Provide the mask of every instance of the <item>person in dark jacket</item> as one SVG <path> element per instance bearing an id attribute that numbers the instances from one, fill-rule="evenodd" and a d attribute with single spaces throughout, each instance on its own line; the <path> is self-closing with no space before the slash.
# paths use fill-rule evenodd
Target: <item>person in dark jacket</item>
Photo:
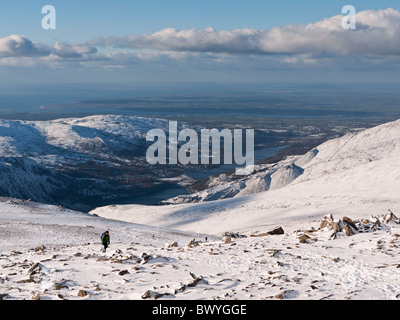
<path id="1" fill-rule="evenodd" d="M 106 250 L 110 243 L 110 238 L 109 231 L 107 231 L 103 233 L 101 237 L 101 242 L 104 247 L 103 252 L 106 252 Z"/>

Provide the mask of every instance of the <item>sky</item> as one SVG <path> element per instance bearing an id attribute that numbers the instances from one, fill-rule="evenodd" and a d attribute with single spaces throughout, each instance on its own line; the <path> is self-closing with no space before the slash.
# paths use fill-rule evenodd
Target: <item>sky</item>
<path id="1" fill-rule="evenodd" d="M 315 22 L 340 13 L 343 6 L 349 4 L 353 5 L 359 11 L 370 9 L 384 9 L 389 7 L 400 10 L 400 2 L 393 0 L 358 0 L 336 1 L 307 0 L 303 1 L 287 0 L 274 1 L 262 0 L 201 0 L 130 0 L 99 0 L 95 1 L 57 0 L 2 0 L 0 4 L 0 24 L 1 36 L 6 36 L 12 34 L 23 34 L 37 41 L 49 42 L 54 40 L 83 42 L 93 37 L 112 35 L 117 36 L 152 33 L 165 28 L 188 29 L 192 28 L 201 29 L 209 27 L 220 30 L 230 30 L 244 28 L 266 29 L 291 23 L 304 23 Z M 57 30 L 49 32 L 41 29 L 42 7 L 48 4 L 53 5 L 57 11 Z"/>
<path id="2" fill-rule="evenodd" d="M 38 85 L 60 86 L 67 83 L 111 83 L 215 83 L 332 82 L 336 83 L 349 82 L 399 82 L 400 50 L 400 2 L 392 0 L 373 1 L 369 0 L 328 1 L 314 0 L 297 1 L 235 0 L 206 0 L 198 1 L 186 0 L 106 1 L 46 0 L 1 0 L 0 5 L 0 85 L 16 89 L 23 86 Z M 342 7 L 350 4 L 357 10 L 356 30 L 345 30 L 342 26 Z M 46 5 L 52 5 L 56 10 L 56 29 L 43 29 L 42 20 L 45 16 L 41 8 Z"/>

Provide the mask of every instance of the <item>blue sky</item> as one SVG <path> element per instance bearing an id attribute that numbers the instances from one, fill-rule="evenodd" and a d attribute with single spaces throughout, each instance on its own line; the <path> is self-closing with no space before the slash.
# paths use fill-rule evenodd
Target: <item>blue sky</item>
<path id="1" fill-rule="evenodd" d="M 0 36 L 6 36 L 10 34 L 22 34 L 36 41 L 51 42 L 55 40 L 84 42 L 86 40 L 97 36 L 137 34 L 151 33 L 169 27 L 180 29 L 213 27 L 218 30 L 230 30 L 240 28 L 247 28 L 266 29 L 291 23 L 299 23 L 304 24 L 317 21 L 340 13 L 343 6 L 349 4 L 354 5 L 358 11 L 369 9 L 384 9 L 390 7 L 400 10 L 400 2 L 392 0 L 364 0 L 336 1 L 308 0 L 304 1 L 288 0 L 273 1 L 263 0 L 169 0 L 112 0 L 83 1 L 69 0 L 1 0 L 0 5 Z M 48 31 L 41 28 L 41 8 L 49 3 L 57 9 L 57 30 Z"/>
<path id="2" fill-rule="evenodd" d="M 0 84 L 17 87 L 21 84 L 45 83 L 58 84 L 64 83 L 173 82 L 287 82 L 365 82 L 400 82 L 400 2 L 391 0 L 374 1 L 370 0 L 330 1 L 314 0 L 303 1 L 229 0 L 157 0 L 135 1 L 17 0 L 1 0 L 0 5 Z M 341 18 L 337 18 L 343 6 L 352 4 L 357 9 L 358 29 L 353 31 L 345 31 L 341 26 Z M 49 4 L 56 8 L 57 30 L 45 30 L 41 27 L 42 7 Z"/>

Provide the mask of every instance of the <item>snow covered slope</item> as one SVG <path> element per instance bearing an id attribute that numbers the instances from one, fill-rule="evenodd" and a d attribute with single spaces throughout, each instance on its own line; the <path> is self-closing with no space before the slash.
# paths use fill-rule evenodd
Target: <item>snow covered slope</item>
<path id="1" fill-rule="evenodd" d="M 400 158 L 399 154 L 400 120 L 353 135 L 327 142 L 305 155 L 286 160 L 279 175 L 286 184 L 260 193 L 209 202 L 162 206 L 114 206 L 99 208 L 86 214 L 53 206 L 7 198 L 0 198 L 0 299 L 162 299 L 378 299 L 400 299 L 400 284 L 393 280 L 399 277 L 400 231 L 400 196 L 398 191 L 400 182 Z M 111 232 L 111 246 L 106 253 L 100 252 L 99 236 L 106 228 Z M 260 184 L 269 185 L 271 181 L 261 180 Z M 222 239 L 221 232 L 232 231 Z"/>
<path id="2" fill-rule="evenodd" d="M 77 153 L 97 156 L 104 154 L 109 156 L 116 155 L 124 150 L 131 150 L 133 146 L 138 146 L 143 140 L 146 134 L 150 129 L 157 128 L 165 128 L 168 121 L 149 118 L 131 116 L 111 115 L 95 115 L 82 118 L 77 118 L 61 119 L 49 121 L 31 121 L 9 120 L 0 120 L 0 154 L 3 156 L 24 156 L 28 154 L 31 156 L 42 156 L 51 154 L 64 156 L 69 155 L 73 156 Z"/>
<path id="3" fill-rule="evenodd" d="M 86 210 L 91 208 L 90 202 L 93 197 L 98 200 L 132 193 L 131 185 L 122 185 L 118 179 L 130 179 L 129 172 L 133 177 L 147 165 L 143 159 L 146 148 L 145 134 L 152 128 L 164 128 L 168 125 L 167 121 L 148 118 L 113 115 L 96 115 L 83 118 L 74 118 L 49 121 L 34 121 L 0 120 L 0 195 L 32 200 L 52 204 L 60 204 L 75 209 Z M 125 175 L 121 178 L 116 172 Z"/>
<path id="4" fill-rule="evenodd" d="M 323 227 L 320 221 L 303 223 L 294 222 L 278 235 L 256 234 L 252 236 L 235 238 L 230 236 L 223 239 L 203 234 L 187 233 L 111 220 L 53 206 L 7 198 L 0 198 L 0 300 L 103 300 L 116 299 L 159 300 L 168 299 L 197 300 L 201 299 L 214 300 L 239 299 L 243 300 L 300 299 L 400 299 L 400 283 L 393 280 L 398 278 L 398 256 L 400 252 L 400 226 L 397 219 L 390 221 L 380 217 L 373 221 L 352 222 L 363 228 L 353 236 L 347 236 L 342 232 L 336 232 L 334 239 L 328 225 Z M 100 235 L 106 230 L 110 230 L 111 244 L 106 253 L 101 252 Z"/>
<path id="5" fill-rule="evenodd" d="M 269 191 L 248 195 L 240 196 L 241 190 L 237 190 L 237 196 L 231 199 L 157 207 L 128 205 L 97 208 L 92 212 L 104 217 L 157 226 L 172 227 L 181 230 L 217 234 L 227 231 L 238 230 L 261 230 L 266 226 L 289 223 L 296 221 L 317 219 L 329 213 L 357 217 L 364 217 L 391 209 L 400 211 L 400 174 L 400 120 L 326 142 L 303 156 L 293 157 L 278 165 L 279 169 L 272 176 L 269 182 L 262 173 L 250 177 L 248 187 L 258 191 L 264 188 Z M 279 177 L 273 189 L 274 175 Z M 229 188 L 228 184 L 219 187 Z"/>

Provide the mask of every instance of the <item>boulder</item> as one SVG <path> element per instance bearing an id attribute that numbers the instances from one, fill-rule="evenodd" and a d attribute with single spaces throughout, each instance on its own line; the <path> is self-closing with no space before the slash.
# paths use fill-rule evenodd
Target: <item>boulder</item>
<path id="1" fill-rule="evenodd" d="M 146 263 L 152 258 L 151 255 L 145 254 L 147 253 L 142 253 L 141 257 L 140 264 L 144 264 Z"/>
<path id="2" fill-rule="evenodd" d="M 197 244 L 195 240 L 196 239 L 193 239 L 189 241 L 186 245 L 186 247 L 190 248 L 191 247 L 198 245 Z"/>
<path id="3" fill-rule="evenodd" d="M 273 235 L 283 235 L 284 233 L 284 231 L 282 227 L 278 227 L 268 232 L 268 234 Z"/>
<path id="4" fill-rule="evenodd" d="M 397 224 L 400 224 L 400 219 L 395 215 L 394 214 L 391 210 L 387 210 L 389 211 L 383 216 L 382 222 L 387 224 L 388 223 L 393 222 Z"/>
<path id="5" fill-rule="evenodd" d="M 152 291 L 148 290 L 140 297 L 143 299 L 147 299 L 151 297 L 151 292 Z"/>
<path id="6" fill-rule="evenodd" d="M 302 235 L 297 239 L 299 239 L 299 243 L 303 243 L 307 244 L 309 239 L 311 238 L 305 234 L 304 234 Z"/>
<path id="7" fill-rule="evenodd" d="M 231 236 L 231 238 L 245 238 L 248 236 L 238 233 L 240 232 L 233 233 L 235 232 L 226 232 L 222 235 L 224 236 L 222 237 Z"/>
<path id="8" fill-rule="evenodd" d="M 4 300 L 8 297 L 10 296 L 7 294 L 0 294 L 0 301 L 3 300 Z"/>
<path id="9" fill-rule="evenodd" d="M 178 247 L 178 242 L 175 242 L 171 243 L 165 243 L 164 246 L 166 248 Z"/>
<path id="10" fill-rule="evenodd" d="M 129 271 L 127 270 L 123 270 L 119 272 L 118 271 L 118 275 L 122 276 L 126 274 L 129 274 Z"/>
<path id="11" fill-rule="evenodd" d="M 333 221 L 333 217 L 331 214 L 324 216 L 322 222 L 321 220 L 320 229 L 325 229 L 323 228 L 329 227 L 330 229 L 331 224 Z"/>
<path id="12" fill-rule="evenodd" d="M 252 235 L 250 236 L 253 237 L 262 237 L 272 235 L 283 235 L 284 233 L 284 231 L 282 227 L 276 227 L 276 228 L 270 231 L 263 233 Z"/>
<path id="13" fill-rule="evenodd" d="M 355 231 L 354 230 L 351 226 L 346 224 L 343 229 L 344 233 L 348 236 L 352 236 L 355 235 Z"/>
<path id="14" fill-rule="evenodd" d="M 41 245 L 37 247 L 33 250 L 36 252 L 44 251 L 46 249 L 44 245 Z"/>
<path id="15" fill-rule="evenodd" d="M 87 292 L 84 290 L 79 290 L 77 296 L 82 297 L 83 297 L 87 296 Z"/>
<path id="16" fill-rule="evenodd" d="M 351 219 L 345 216 L 344 215 L 343 219 L 342 219 L 345 224 L 356 230 L 358 229 L 354 221 Z"/>
<path id="17" fill-rule="evenodd" d="M 233 241 L 232 240 L 231 236 L 226 236 L 222 239 L 223 243 L 228 244 L 229 244 Z"/>
<path id="18" fill-rule="evenodd" d="M 36 301 L 40 300 L 40 294 L 39 293 L 37 294 L 33 296 L 32 295 L 32 300 L 38 300 Z"/>

